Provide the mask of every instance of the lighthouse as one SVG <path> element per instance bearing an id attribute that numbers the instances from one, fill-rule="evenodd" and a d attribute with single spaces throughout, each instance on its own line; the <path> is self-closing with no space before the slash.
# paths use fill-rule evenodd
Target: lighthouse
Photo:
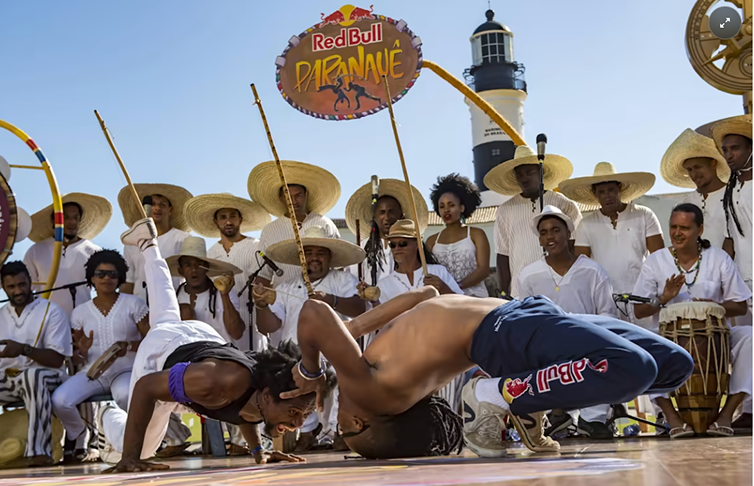
<path id="1" fill-rule="evenodd" d="M 523 64 L 515 62 L 513 47 L 513 34 L 508 27 L 494 20 L 495 11 L 487 10 L 485 14 L 487 20 L 476 29 L 470 39 L 472 50 L 472 66 L 464 72 L 467 84 L 498 111 L 523 137 L 524 133 L 524 122 L 523 109 L 527 94 Z M 483 181 L 486 174 L 494 167 L 505 161 L 512 159 L 515 151 L 515 145 L 508 135 L 478 107 L 466 99 L 471 115 L 473 150 L 473 160 L 476 184 L 482 192 L 482 207 L 501 204 L 506 198 L 487 189 Z"/>

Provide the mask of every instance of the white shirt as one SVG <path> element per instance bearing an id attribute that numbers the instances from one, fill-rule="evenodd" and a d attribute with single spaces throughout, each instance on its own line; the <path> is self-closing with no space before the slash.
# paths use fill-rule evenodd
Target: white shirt
<path id="1" fill-rule="evenodd" d="M 134 246 L 125 246 L 123 255 L 129 268 L 126 278 L 126 282 L 134 284 L 133 294 L 148 303 L 144 267 L 144 260 L 138 247 Z M 161 254 L 164 259 L 180 253 L 183 240 L 190 234 L 176 228 L 171 228 L 170 230 L 157 238 L 157 244 Z M 175 289 L 183 282 L 183 277 L 172 277 L 173 283 Z"/>
<path id="2" fill-rule="evenodd" d="M 194 307 L 196 319 L 209 325 L 228 342 L 238 346 L 238 342 L 230 336 L 225 326 L 223 317 L 224 313 L 224 306 L 221 295 L 218 290 L 215 294 L 215 310 L 214 317 L 211 311 L 210 300 L 210 289 L 196 295 Z M 181 286 L 177 292 L 177 299 L 180 304 L 190 304 L 190 296 L 185 290 L 185 286 Z M 229 294 L 230 301 L 237 311 L 239 310 L 239 300 L 236 293 L 233 288 Z M 248 343 L 246 347 L 248 350 Z"/>
<path id="3" fill-rule="evenodd" d="M 382 265 L 382 269 L 378 264 L 377 269 L 377 283 L 385 276 L 393 272 L 395 267 L 395 262 L 393 257 L 391 248 L 387 244 L 387 240 L 381 240 L 383 247 L 383 253 L 384 259 L 381 261 Z M 371 276 L 371 270 L 372 268 L 366 257 L 361 263 L 350 266 L 349 270 L 353 275 L 358 277 L 358 271 L 359 265 L 361 265 L 363 274 L 363 278 L 365 282 L 371 285 L 372 281 Z M 368 240 L 362 242 L 361 247 L 365 250 Z"/>
<path id="4" fill-rule="evenodd" d="M 610 218 L 597 210 L 585 216 L 577 229 L 575 237 L 575 246 L 590 247 L 592 258 L 605 269 L 614 289 L 621 294 L 632 290 L 641 270 L 643 262 L 649 253 L 646 244 L 646 238 L 663 233 L 658 219 L 651 209 L 630 202 L 624 211 L 618 213 L 617 227 L 613 228 Z"/>
<path id="5" fill-rule="evenodd" d="M 744 233 L 743 237 L 738 231 L 731 215 L 728 225 L 728 235 L 733 239 L 735 252 L 735 262 L 743 279 L 751 285 L 752 279 L 752 246 L 754 243 L 752 236 L 754 229 L 752 221 L 752 181 L 746 181 L 742 188 L 739 184 L 734 190 L 733 195 L 733 202 L 739 222 Z"/>
<path id="6" fill-rule="evenodd" d="M 4 339 L 8 339 L 43 349 L 51 349 L 66 357 L 72 356 L 72 337 L 68 318 L 61 308 L 54 303 L 42 298 L 37 298 L 23 309 L 21 316 L 18 316 L 14 307 L 9 304 L 4 305 L 0 310 L 0 336 Z M 38 363 L 23 355 L 13 358 L 0 358 L 0 371 L 12 368 L 21 370 L 36 367 L 42 367 Z M 35 340 L 39 334 L 39 341 Z M 40 327 L 43 327 L 40 335 Z"/>
<path id="7" fill-rule="evenodd" d="M 63 248 L 58 272 L 55 285 L 57 287 L 86 280 L 85 265 L 91 255 L 102 249 L 88 240 L 82 239 Z M 25 254 L 24 261 L 33 282 L 42 282 L 47 281 L 52 263 L 54 239 L 50 237 L 31 246 Z M 69 289 L 61 289 L 51 293 L 50 300 L 58 305 L 70 317 L 74 307 L 73 301 Z M 91 292 L 89 287 L 85 284 L 77 287 L 75 296 L 77 306 L 91 300 Z M 44 289 L 43 285 L 33 286 L 33 291 L 39 291 Z"/>
<path id="8" fill-rule="evenodd" d="M 380 303 L 384 303 L 404 293 L 424 286 L 424 277 L 422 267 L 414 271 L 413 278 L 413 285 L 410 283 L 406 274 L 395 272 L 385 276 L 380 280 L 378 286 L 380 290 Z M 459 286 L 453 277 L 444 266 L 436 264 L 428 264 L 427 269 L 428 273 L 439 277 L 450 289 L 454 293 L 463 295 L 463 291 Z"/>
<path id="9" fill-rule="evenodd" d="M 282 323 L 281 329 L 272 334 L 270 338 L 271 343 L 276 347 L 281 341 L 290 340 L 297 343 L 297 331 L 299 315 L 304 303 L 307 299 L 307 292 L 302 278 L 299 274 L 298 281 L 281 284 L 276 288 L 277 292 L 275 304 L 270 305 L 270 309 L 276 317 L 280 319 Z M 344 271 L 331 269 L 324 278 L 311 282 L 313 290 L 322 292 L 342 298 L 348 298 L 358 295 L 357 285 L 358 281 L 351 273 Z M 346 320 L 351 319 L 342 315 L 341 317 Z"/>
<path id="10" fill-rule="evenodd" d="M 678 295 L 667 304 L 690 302 L 693 298 L 710 299 L 718 303 L 726 301 L 740 302 L 747 301 L 753 294 L 742 278 L 733 261 L 726 252 L 714 246 L 703 250 L 699 274 L 694 285 L 690 288 L 684 285 Z M 651 254 L 646 260 L 632 293 L 638 296 L 652 298 L 660 296 L 664 289 L 666 280 L 674 274 L 679 274 L 670 249 L 662 249 Z M 652 326 L 651 330 L 658 332 L 659 328 L 659 313 L 651 317 Z M 687 282 L 692 282 L 696 275 L 695 271 L 686 275 Z"/>
<path id="11" fill-rule="evenodd" d="M 537 235 L 531 230 L 532 217 L 540 213 L 540 204 L 538 199 L 533 201 L 518 194 L 502 204 L 498 207 L 495 225 L 495 242 L 497 254 L 508 256 L 511 276 L 511 296 L 518 297 L 517 280 L 518 274 L 528 265 L 542 258 L 543 250 L 539 243 Z M 572 219 L 577 229 L 581 218 L 581 214 L 576 203 L 559 193 L 547 190 L 544 194 L 544 205 L 551 205 L 557 207 Z"/>
<path id="12" fill-rule="evenodd" d="M 243 289 L 250 275 L 254 273 L 259 267 L 259 259 L 256 254 L 260 247 L 258 238 L 246 237 L 232 245 L 228 253 L 219 241 L 209 248 L 207 255 L 210 258 L 230 263 L 241 269 L 242 273 L 235 275 L 235 285 L 231 292 L 231 298 L 235 295 L 238 299 L 238 310 L 246 326 L 243 337 L 235 343 L 240 349 L 245 351 L 250 349 L 249 328 L 252 333 L 251 343 L 255 352 L 267 348 L 267 338 L 256 331 L 251 313 L 247 310 L 251 286 L 238 298 L 238 293 Z"/>
<path id="13" fill-rule="evenodd" d="M 135 296 L 121 293 L 116 301 L 105 317 L 93 302 L 89 301 L 75 309 L 71 317 L 71 329 L 82 329 L 87 336 L 93 330 L 93 339 L 92 346 L 89 350 L 87 362 L 83 370 L 88 370 L 95 361 L 113 344 L 120 341 L 138 341 L 142 339 L 137 325 L 150 311 L 143 300 Z M 132 368 L 136 353 L 132 350 L 123 357 L 117 359 L 105 373 L 115 376 Z"/>
<path id="14" fill-rule="evenodd" d="M 519 298 L 540 295 L 546 296 L 566 312 L 576 314 L 588 314 L 608 316 L 617 318 L 617 310 L 612 297 L 612 287 L 607 273 L 602 266 L 584 255 L 580 255 L 565 275 L 561 277 L 557 272 L 548 265 L 544 258 L 525 267 L 519 275 L 518 280 Z"/>
<path id="15" fill-rule="evenodd" d="M 261 251 L 266 252 L 267 248 L 273 244 L 283 241 L 292 239 L 295 237 L 290 219 L 283 216 L 267 224 L 262 230 L 259 242 Z M 334 223 L 328 218 L 313 212 L 310 212 L 299 226 L 300 235 L 308 227 L 318 226 L 323 228 L 328 237 L 333 238 L 340 238 L 340 234 Z M 276 262 L 278 266 L 285 273 L 280 277 L 275 276 L 271 283 L 275 286 L 285 283 L 297 281 L 297 277 L 301 275 L 301 269 L 299 265 L 282 264 Z M 266 266 L 260 275 L 261 278 L 272 279 L 273 275 L 271 270 Z"/>
<path id="16" fill-rule="evenodd" d="M 700 192 L 694 191 L 688 194 L 683 200 L 684 203 L 690 203 L 695 205 L 702 209 L 704 220 L 704 231 L 702 237 L 708 240 L 715 247 L 722 248 L 727 233 L 722 199 L 726 188 L 724 187 L 716 191 L 709 193 L 706 200 Z"/>

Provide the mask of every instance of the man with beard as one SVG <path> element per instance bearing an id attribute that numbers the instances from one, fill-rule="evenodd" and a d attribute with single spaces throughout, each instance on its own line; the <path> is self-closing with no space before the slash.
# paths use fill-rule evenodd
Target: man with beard
<path id="1" fill-rule="evenodd" d="M 271 221 L 268 213 L 257 203 L 229 194 L 207 194 L 195 197 L 188 201 L 185 207 L 187 220 L 193 231 L 206 238 L 221 238 L 207 250 L 207 257 L 234 265 L 242 271 L 235 275 L 235 287 L 237 292 L 244 288 L 250 276 L 259 269 L 261 259 L 256 254 L 260 249 L 259 240 L 242 233 L 260 230 Z M 267 338 L 255 329 L 250 303 L 250 288 L 239 296 L 239 312 L 244 322 L 243 337 L 233 342 L 242 350 L 263 351 L 267 346 Z"/>
<path id="2" fill-rule="evenodd" d="M 280 401 L 279 394 L 293 387 L 291 371 L 300 355 L 299 348 L 291 343 L 283 343 L 278 349 L 246 354 L 224 340 L 214 329 L 201 321 L 182 321 L 168 266 L 157 246 L 157 231 L 151 219 L 142 219 L 120 237 L 125 245 L 137 247 L 145 262 L 145 273 L 150 300 L 150 330 L 140 345 L 133 367 L 128 413 L 113 407 L 102 407 L 98 416 L 98 424 L 108 442 L 103 460 L 118 463 L 108 471 L 117 472 L 167 469 L 167 466 L 145 462 L 158 448 L 167 428 L 170 414 L 180 408 L 188 407 L 195 412 L 222 421 L 239 425 L 257 461 L 279 460 L 300 461 L 298 457 L 263 452 L 255 424 L 265 422 L 269 434 L 276 436 L 300 426 L 314 407 L 314 395 L 301 396 L 295 401 Z M 329 383 L 323 387 L 330 392 L 334 385 L 333 375 L 323 367 L 317 375 Z"/>
<path id="3" fill-rule="evenodd" d="M 109 202 L 103 197 L 81 193 L 73 193 L 63 196 L 63 248 L 55 287 L 86 281 L 84 267 L 90 256 L 101 248 L 90 241 L 104 229 L 112 214 L 112 208 Z M 43 282 L 47 280 L 52 265 L 55 227 L 53 205 L 49 206 L 32 215 L 32 228 L 28 238 L 36 243 L 28 249 L 24 257 L 24 261 L 33 282 Z M 75 306 L 91 300 L 90 289 L 85 285 L 81 285 L 71 290 L 63 289 L 55 291 L 50 295 L 50 300 L 62 308 L 69 318 Z M 36 291 L 43 290 L 44 285 L 36 285 L 31 288 Z"/>
<path id="4" fill-rule="evenodd" d="M 11 301 L 0 309 L 0 405 L 22 400 L 29 415 L 29 427 L 24 458 L 14 465 L 18 467 L 51 465 L 53 461 L 52 454 L 52 392 L 61 382 L 65 374 L 62 368 L 65 358 L 72 356 L 72 341 L 69 321 L 62 309 L 56 304 L 42 298 L 34 298 L 31 289 L 31 278 L 27 269 L 21 261 L 6 263 L 0 270 L 0 277 L 3 289 Z M 0 462 L 4 460 L 0 451 Z"/>

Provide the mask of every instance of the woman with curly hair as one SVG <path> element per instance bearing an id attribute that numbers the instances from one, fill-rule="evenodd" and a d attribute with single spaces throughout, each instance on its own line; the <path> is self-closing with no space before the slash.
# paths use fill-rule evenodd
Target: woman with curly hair
<path id="1" fill-rule="evenodd" d="M 439 233 L 428 238 L 427 245 L 439 262 L 448 269 L 466 295 L 481 297 L 490 297 L 483 280 L 490 274 L 489 262 L 490 254 L 489 240 L 483 230 L 467 226 L 464 221 L 481 205 L 481 196 L 475 185 L 467 178 L 455 173 L 439 178 L 432 188 L 430 196 L 435 211 L 445 224 L 445 228 Z"/>

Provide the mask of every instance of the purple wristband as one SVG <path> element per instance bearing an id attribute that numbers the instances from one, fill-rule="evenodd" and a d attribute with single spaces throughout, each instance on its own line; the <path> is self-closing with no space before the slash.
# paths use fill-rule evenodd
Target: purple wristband
<path id="1" fill-rule="evenodd" d="M 185 395 L 183 379 L 186 368 L 192 363 L 188 362 L 182 362 L 173 366 L 169 371 L 168 386 L 169 384 L 169 392 L 171 396 L 177 403 L 186 404 L 193 402 Z"/>

